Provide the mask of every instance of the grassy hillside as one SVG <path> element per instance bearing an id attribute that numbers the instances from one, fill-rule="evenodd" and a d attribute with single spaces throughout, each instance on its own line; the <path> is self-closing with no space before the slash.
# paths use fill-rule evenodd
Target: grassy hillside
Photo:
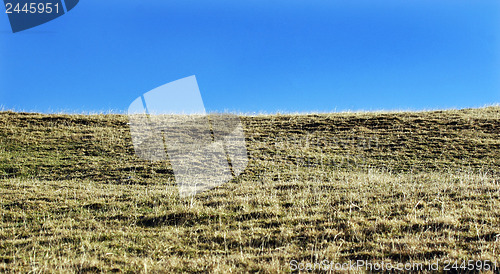
<path id="1" fill-rule="evenodd" d="M 6 112 L 0 112 L 0 270 L 47 272 L 150 271 L 261 271 L 265 272 L 288 271 L 291 260 L 304 262 L 368 260 L 372 262 L 420 262 L 427 266 L 437 260 L 492 260 L 500 266 L 498 257 L 500 244 L 500 106 L 477 109 L 423 112 L 248 116 L 242 117 L 250 162 L 242 175 L 226 184 L 191 198 L 179 199 L 172 169 L 167 161 L 149 162 L 135 157 L 126 115 L 48 115 Z"/>

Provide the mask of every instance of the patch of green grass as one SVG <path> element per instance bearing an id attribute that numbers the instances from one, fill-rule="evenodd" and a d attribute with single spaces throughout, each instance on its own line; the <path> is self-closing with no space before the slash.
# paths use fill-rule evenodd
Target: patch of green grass
<path id="1" fill-rule="evenodd" d="M 241 118 L 244 125 L 250 162 L 242 175 L 226 184 L 191 198 L 180 199 L 169 161 L 149 162 L 135 158 L 126 116 L 116 115 L 50 115 L 4 112 L 0 114 L 0 270 L 16 272 L 171 272 L 255 272 L 289 271 L 290 260 L 304 262 L 369 260 L 373 262 L 420 262 L 427 266 L 434 260 L 490 260 L 500 265 L 498 254 L 500 247 L 500 107 L 478 109 L 424 112 L 246 116 Z"/>

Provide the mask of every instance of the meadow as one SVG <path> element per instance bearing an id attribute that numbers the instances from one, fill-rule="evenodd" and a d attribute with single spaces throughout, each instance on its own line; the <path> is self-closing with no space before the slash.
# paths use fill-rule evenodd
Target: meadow
<path id="1" fill-rule="evenodd" d="M 225 184 L 192 197 L 180 198 L 169 161 L 153 162 L 139 159 L 134 153 L 127 116 L 114 114 L 79 115 L 0 112 L 0 271 L 45 273 L 60 272 L 223 272 L 290 272 L 292 261 L 303 263 L 363 261 L 393 263 L 419 263 L 426 267 L 439 260 L 442 268 L 445 262 L 490 262 L 500 268 L 500 105 L 475 109 L 411 112 L 377 112 L 310 114 L 241 115 L 249 158 L 248 166 L 242 174 Z"/>

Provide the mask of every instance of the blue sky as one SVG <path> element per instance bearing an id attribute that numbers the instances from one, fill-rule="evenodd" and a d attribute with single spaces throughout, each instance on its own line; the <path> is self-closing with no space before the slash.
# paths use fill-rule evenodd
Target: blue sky
<path id="1" fill-rule="evenodd" d="M 166 83 L 195 74 L 207 111 L 258 112 L 325 112 L 349 110 L 409 110 L 478 107 L 500 102 L 500 1 L 489 0 L 395 1 L 305 1 L 289 0 L 196 1 L 192 0 L 163 1 L 83 0 L 66 15 L 32 29 L 12 34 L 6 13 L 0 17 L 0 104 L 5 109 L 44 112 L 94 112 L 105 111 L 124 112 L 138 96 Z"/>

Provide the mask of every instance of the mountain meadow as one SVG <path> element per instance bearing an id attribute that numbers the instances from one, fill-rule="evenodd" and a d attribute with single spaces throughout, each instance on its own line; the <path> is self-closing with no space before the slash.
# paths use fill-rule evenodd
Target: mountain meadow
<path id="1" fill-rule="evenodd" d="M 220 186 L 188 198 L 180 198 L 173 170 L 168 160 L 155 162 L 142 160 L 135 155 L 127 116 L 116 114 L 77 115 L 0 112 L 0 271 L 44 273 L 63 272 L 93 273 L 98 272 L 255 272 L 272 273 L 293 271 L 292 263 L 346 263 L 360 261 L 393 263 L 421 263 L 425 268 L 435 262 L 491 262 L 500 267 L 500 105 L 474 109 L 412 112 L 357 112 L 349 113 L 246 115 L 240 116 L 244 131 L 248 155 L 248 165 L 241 175 Z"/>

